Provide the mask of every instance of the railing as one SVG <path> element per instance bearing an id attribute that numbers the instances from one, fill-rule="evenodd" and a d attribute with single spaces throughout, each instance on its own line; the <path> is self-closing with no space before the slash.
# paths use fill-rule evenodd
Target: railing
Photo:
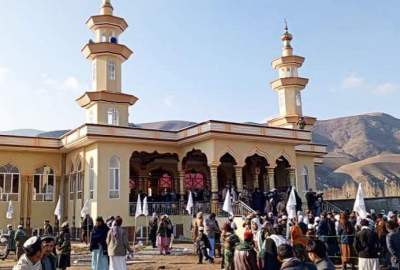
<path id="1" fill-rule="evenodd" d="M 186 202 L 176 202 L 148 202 L 148 210 L 150 215 L 153 213 L 161 214 L 174 215 L 188 215 L 186 208 Z M 223 217 L 227 217 L 229 214 L 221 209 L 224 207 L 222 202 L 217 202 L 217 208 L 212 212 L 212 205 L 209 201 L 207 202 L 195 202 L 193 209 L 193 214 L 200 212 L 207 214 L 215 212 L 217 216 Z M 255 212 L 253 209 L 243 202 L 239 200 L 239 201 L 233 203 L 232 205 L 234 216 L 246 216 L 250 214 Z M 130 216 L 135 216 L 137 203 L 129 203 L 129 210 Z"/>
<path id="2" fill-rule="evenodd" d="M 331 212 L 342 212 L 343 210 L 334 204 L 328 201 L 323 201 L 321 206 L 322 210 L 322 211 Z"/>

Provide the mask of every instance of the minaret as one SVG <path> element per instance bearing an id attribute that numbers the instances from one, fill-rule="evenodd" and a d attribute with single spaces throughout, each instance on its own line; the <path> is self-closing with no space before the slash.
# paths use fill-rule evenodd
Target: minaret
<path id="1" fill-rule="evenodd" d="M 136 103 L 137 97 L 122 93 L 121 81 L 122 63 L 129 59 L 133 52 L 126 46 L 119 43 L 119 37 L 126 29 L 128 25 L 124 19 L 113 15 L 114 10 L 110 0 L 103 0 L 99 15 L 91 16 L 86 23 L 89 29 L 93 31 L 95 35 L 95 39 L 88 42 L 82 50 L 85 57 L 91 61 L 92 65 L 92 90 L 87 92 L 77 100 L 81 107 L 86 108 L 86 123 L 99 124 L 122 126 L 128 126 L 129 121 L 128 107 Z"/>
<path id="2" fill-rule="evenodd" d="M 282 56 L 272 61 L 272 66 L 276 71 L 277 69 L 279 78 L 271 82 L 271 86 L 278 93 L 279 107 L 279 117 L 273 119 L 268 121 L 268 125 L 290 128 L 310 129 L 317 119 L 303 116 L 301 96 L 301 90 L 304 89 L 308 82 L 307 78 L 298 77 L 298 70 L 302 65 L 305 59 L 304 57 L 293 55 L 293 50 L 291 43 L 293 37 L 288 31 L 287 25 L 285 22 L 285 30 L 281 38 L 283 43 L 282 52 Z"/>

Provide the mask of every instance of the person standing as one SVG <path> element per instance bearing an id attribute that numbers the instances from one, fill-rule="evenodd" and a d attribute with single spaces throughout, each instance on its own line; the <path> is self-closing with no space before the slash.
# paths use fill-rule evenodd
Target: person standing
<path id="1" fill-rule="evenodd" d="M 48 235 L 49 236 L 45 236 L 41 237 L 42 245 L 42 258 L 41 260 L 42 270 L 56 270 L 57 262 L 57 258 L 53 252 L 55 247 L 55 240 L 52 236 Z"/>
<path id="2" fill-rule="evenodd" d="M 379 246 L 378 238 L 376 233 L 370 229 L 368 220 L 362 219 L 360 223 L 361 229 L 356 235 L 354 243 L 354 247 L 358 255 L 358 269 L 367 270 L 375 270 L 380 269 L 379 261 L 378 256 L 378 244 Z"/>
<path id="3" fill-rule="evenodd" d="M 7 259 L 8 256 L 11 251 L 15 253 L 16 251 L 15 234 L 15 230 L 13 230 L 13 228 L 11 224 L 8 224 L 7 227 L 8 230 L 6 235 L 4 236 L 7 236 L 7 243 L 6 250 L 4 255 L 1 259 L 3 260 Z"/>
<path id="4" fill-rule="evenodd" d="M 237 246 L 234 253 L 234 269 L 237 270 L 249 270 L 247 269 L 255 270 L 259 270 L 257 263 L 257 254 L 254 248 L 253 241 L 253 235 L 251 231 L 247 230 L 244 234 L 244 241 Z"/>
<path id="5" fill-rule="evenodd" d="M 42 270 L 41 264 L 42 252 L 42 244 L 40 238 L 36 236 L 33 236 L 26 241 L 23 246 L 24 250 L 25 253 L 21 256 L 17 263 L 13 268 L 13 270 Z"/>
<path id="6" fill-rule="evenodd" d="M 196 215 L 196 217 L 193 222 L 192 227 L 192 238 L 194 242 L 197 239 L 199 228 L 204 226 L 204 221 L 203 214 L 202 212 L 198 212 Z"/>
<path id="7" fill-rule="evenodd" d="M 56 241 L 57 261 L 57 268 L 62 269 L 66 269 L 66 268 L 71 266 L 70 262 L 71 256 L 71 246 L 70 235 L 69 226 L 68 222 L 64 222 L 61 226 L 61 231 Z"/>
<path id="8" fill-rule="evenodd" d="M 117 216 L 115 219 L 113 227 L 108 232 L 106 240 L 108 253 L 110 262 L 109 267 L 110 270 L 127 270 L 126 258 L 127 252 L 131 253 L 133 252 L 129 244 L 128 239 L 128 235 L 126 231 L 121 227 L 123 221 L 121 217 Z"/>
<path id="9" fill-rule="evenodd" d="M 211 263 L 213 263 L 213 258 L 208 255 L 207 249 L 211 248 L 210 247 L 210 244 L 208 239 L 206 235 L 204 233 L 204 228 L 202 227 L 199 228 L 199 233 L 197 238 L 195 241 L 196 248 L 198 257 L 198 264 L 202 264 L 203 262 L 203 258 L 204 258 Z"/>
<path id="10" fill-rule="evenodd" d="M 234 230 L 231 225 L 232 224 L 228 222 L 224 224 L 222 236 L 223 252 L 221 264 L 221 269 L 228 270 L 233 270 L 234 268 L 234 252 L 236 247 L 240 242 L 240 241 L 239 237 L 235 234 Z"/>
<path id="11" fill-rule="evenodd" d="M 338 228 L 338 234 L 340 245 L 340 249 L 342 268 L 344 270 L 346 270 L 347 266 L 347 264 L 351 264 L 352 269 L 355 269 L 354 262 L 352 258 L 353 257 L 354 257 L 353 247 L 355 230 L 351 223 L 348 219 L 348 217 L 345 213 L 341 213 L 340 216 Z"/>
<path id="12" fill-rule="evenodd" d="M 205 220 L 205 227 L 208 239 L 209 239 L 210 243 L 210 250 L 209 255 L 213 258 L 215 257 L 215 253 L 216 241 L 218 235 L 220 235 L 220 231 L 218 223 L 216 219 L 216 217 L 215 213 L 211 213 L 209 217 Z"/>
<path id="13" fill-rule="evenodd" d="M 92 270 L 108 270 L 108 264 L 107 247 L 106 240 L 109 229 L 101 216 L 96 219 L 96 223 L 93 229 L 92 234 L 90 241 L 90 250 L 92 254 Z"/>
<path id="14" fill-rule="evenodd" d="M 278 258 L 281 263 L 281 270 L 317 270 L 316 266 L 313 264 L 308 262 L 304 262 L 295 257 L 294 254 L 293 247 L 288 244 L 283 244 L 279 246 L 278 247 L 277 251 L 278 255 Z"/>
<path id="15" fill-rule="evenodd" d="M 45 220 L 44 222 L 43 231 L 43 235 L 47 235 L 45 236 L 49 235 L 53 236 L 54 230 L 53 232 L 53 227 L 51 225 L 49 220 Z"/>
<path id="16" fill-rule="evenodd" d="M 307 249 L 309 259 L 315 264 L 318 270 L 336 270 L 335 266 L 332 262 L 327 256 L 327 252 L 325 244 L 322 241 L 318 240 L 313 240 L 308 243 L 307 246 L 306 251 Z"/>
<path id="17" fill-rule="evenodd" d="M 386 226 L 388 233 L 386 237 L 387 248 L 390 255 L 391 264 L 392 268 L 396 269 L 400 269 L 400 233 L 397 229 L 396 231 L 397 225 L 394 221 L 390 220 L 389 220 L 386 225 Z"/>
<path id="18" fill-rule="evenodd" d="M 93 220 L 88 213 L 83 220 L 81 225 L 82 235 L 82 239 L 87 245 L 90 241 L 90 236 L 93 229 Z"/>
<path id="19" fill-rule="evenodd" d="M 23 249 L 23 245 L 27 238 L 27 237 L 22 225 L 19 225 L 14 237 L 15 242 L 16 246 L 16 252 L 17 260 L 19 259 L 24 252 Z"/>
<path id="20" fill-rule="evenodd" d="M 156 213 L 154 211 L 152 215 L 152 216 L 149 221 L 149 240 L 151 241 L 153 249 L 157 247 L 156 243 L 158 224 L 158 218 Z"/>
<path id="21" fill-rule="evenodd" d="M 173 231 L 172 225 L 168 219 L 166 215 L 163 215 L 159 224 L 157 232 L 159 249 L 162 256 L 162 254 L 169 255 L 170 253 L 169 249 L 170 247 L 170 240 L 172 233 L 172 229 Z"/>

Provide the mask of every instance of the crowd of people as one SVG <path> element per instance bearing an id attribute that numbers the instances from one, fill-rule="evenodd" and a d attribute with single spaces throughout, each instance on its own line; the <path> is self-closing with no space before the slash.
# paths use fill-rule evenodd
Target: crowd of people
<path id="1" fill-rule="evenodd" d="M 243 222 L 243 228 L 238 228 L 232 217 L 228 219 L 220 227 L 213 214 L 206 216 L 199 211 L 193 221 L 192 228 L 194 245 L 198 258 L 198 263 L 203 263 L 203 259 L 213 264 L 215 257 L 222 257 L 221 269 L 238 270 L 251 269 L 255 270 L 304 269 L 333 270 L 338 263 L 344 269 L 350 268 L 354 269 L 357 264 L 359 269 L 368 270 L 384 268 L 389 269 L 399 269 L 400 257 L 400 215 L 395 211 L 386 214 L 383 212 L 377 213 L 373 210 L 363 219 L 357 213 L 348 211 L 336 212 L 327 212 L 323 211 L 318 215 L 315 208 L 305 211 L 298 210 L 296 217 L 289 219 L 285 209 L 273 209 L 269 212 L 264 214 L 258 211 L 247 216 Z"/>

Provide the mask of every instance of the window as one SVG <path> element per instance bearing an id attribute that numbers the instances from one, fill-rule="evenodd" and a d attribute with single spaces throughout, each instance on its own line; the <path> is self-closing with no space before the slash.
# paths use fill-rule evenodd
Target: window
<path id="1" fill-rule="evenodd" d="M 7 164 L 7 165 L 0 167 L 0 201 L 18 201 L 19 186 L 19 182 L 20 176 L 18 168 L 10 164 Z"/>
<path id="2" fill-rule="evenodd" d="M 309 189 L 308 176 L 308 168 L 305 166 L 304 166 L 301 173 L 304 179 L 304 187 L 306 191 Z"/>
<path id="3" fill-rule="evenodd" d="M 82 199 L 82 190 L 83 184 L 82 186 L 83 180 L 83 173 L 81 165 L 81 164 L 80 160 L 77 167 L 78 169 L 76 173 L 76 187 L 77 199 Z"/>
<path id="4" fill-rule="evenodd" d="M 110 125 L 118 125 L 119 123 L 119 119 L 118 112 L 116 108 L 110 108 L 107 113 L 107 123 Z"/>
<path id="5" fill-rule="evenodd" d="M 95 183 L 95 178 L 94 163 L 93 158 L 91 158 L 89 164 L 89 197 L 90 199 L 94 199 Z"/>
<path id="6" fill-rule="evenodd" d="M 114 156 L 110 159 L 109 166 L 109 198 L 113 199 L 114 198 L 119 198 L 120 186 L 120 162 L 118 158 L 119 157 Z"/>
<path id="7" fill-rule="evenodd" d="M 109 60 L 108 63 L 108 78 L 111 80 L 115 80 L 116 78 L 116 69 L 115 62 L 113 60 Z"/>
<path id="8" fill-rule="evenodd" d="M 54 171 L 49 167 L 45 166 L 36 170 L 34 175 L 33 192 L 33 200 L 36 201 L 53 201 L 54 194 L 55 190 L 55 178 Z"/>

